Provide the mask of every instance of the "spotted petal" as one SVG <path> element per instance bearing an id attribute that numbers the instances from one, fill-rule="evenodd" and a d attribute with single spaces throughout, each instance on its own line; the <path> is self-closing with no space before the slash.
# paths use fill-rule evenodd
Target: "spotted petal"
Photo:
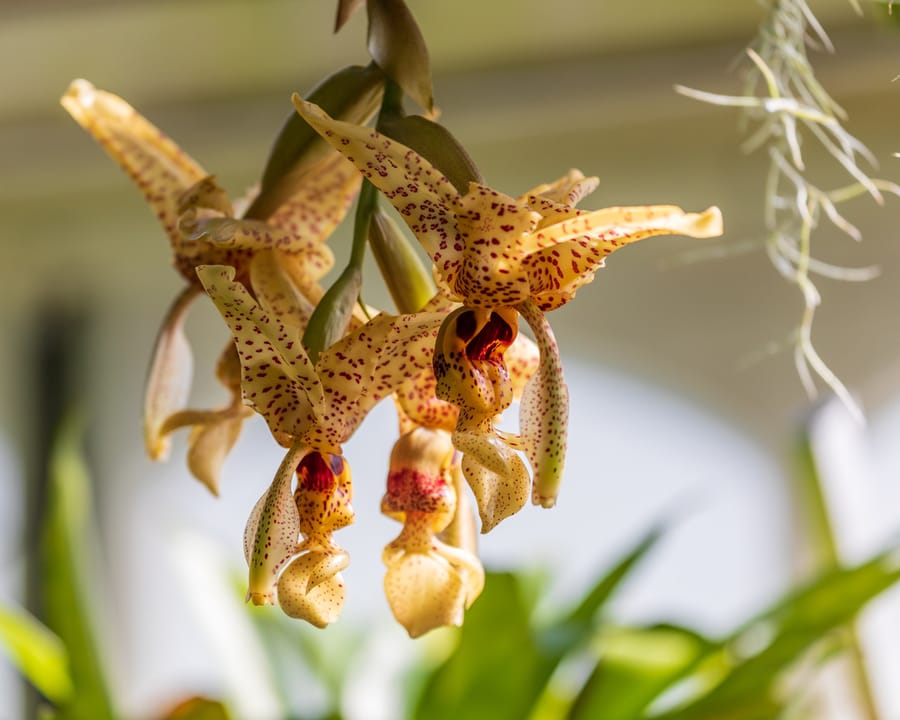
<path id="1" fill-rule="evenodd" d="M 74 80 L 61 100 L 62 104 L 75 120 L 96 139 L 135 182 L 158 217 L 173 245 L 178 246 L 177 207 L 179 196 L 188 188 L 208 174 L 201 167 L 158 129 L 118 96 L 98 89 L 86 80 Z"/>
<path id="2" fill-rule="evenodd" d="M 525 193 L 517 199 L 521 203 L 528 203 L 531 199 L 539 197 L 563 206 L 574 207 L 582 199 L 594 191 L 599 183 L 598 177 L 585 177 L 578 169 L 570 169 L 567 175 L 551 183 L 540 185 Z"/>
<path id="3" fill-rule="evenodd" d="M 198 277 L 230 328 L 240 356 L 242 369 L 242 388 L 245 402 L 264 417 L 277 440 L 283 444 L 288 444 L 306 428 L 321 418 L 324 406 L 324 398 L 321 384 L 300 342 L 299 329 L 281 322 L 263 311 L 241 284 L 234 281 L 234 268 L 220 266 L 202 266 L 197 269 Z"/>
<path id="4" fill-rule="evenodd" d="M 345 552 L 338 555 L 314 551 L 302 554 L 294 559 L 285 569 L 277 583 L 277 595 L 279 605 L 288 616 L 301 619 L 319 628 L 323 628 L 337 620 L 339 616 L 346 598 L 346 590 L 342 576 L 338 571 L 349 565 L 349 557 Z M 328 566 L 329 570 L 324 577 L 313 583 L 309 578 L 320 573 L 323 564 Z"/>
<path id="5" fill-rule="evenodd" d="M 523 449 L 532 467 L 533 475 L 532 502 L 545 507 L 552 507 L 555 503 L 564 468 L 566 447 L 568 419 L 568 390 L 564 379 L 557 345 L 549 324 L 544 316 L 533 303 L 529 302 L 519 306 L 520 312 L 532 328 L 540 351 L 540 365 L 538 370 L 526 385 L 520 405 L 520 432 Z"/>
<path id="6" fill-rule="evenodd" d="M 594 272 L 603 265 L 605 257 L 617 249 L 647 237 L 674 234 L 703 238 L 720 235 L 722 231 L 721 215 L 718 208 L 712 207 L 701 213 L 686 213 L 673 205 L 629 208 L 610 208 L 590 213 L 584 213 L 536 232 L 534 238 L 537 249 L 524 260 L 533 297 L 542 311 L 554 309 L 568 302 L 579 288 L 593 279 Z"/>
<path id="7" fill-rule="evenodd" d="M 308 180 L 300 184 L 297 191 L 268 220 L 268 224 L 284 229 L 296 237 L 322 242 L 329 237 L 344 217 L 359 189 L 362 177 L 354 165 L 338 153 L 328 150 L 328 155 L 309 170 Z"/>
<path id="8" fill-rule="evenodd" d="M 245 530 L 244 541 L 245 556 L 250 567 L 248 597 L 255 605 L 274 604 L 276 585 L 280 571 L 296 552 L 300 526 L 300 517 L 292 494 L 292 483 L 295 471 L 301 460 L 310 451 L 301 445 L 295 445 L 288 452 L 281 464 L 272 483 L 253 508 Z"/>
<path id="9" fill-rule="evenodd" d="M 461 626 L 468 593 L 462 576 L 446 559 L 435 553 L 391 551 L 389 545 L 383 556 L 387 569 L 384 582 L 385 593 L 395 618 L 414 639 L 433 629 L 444 626 Z"/>
<path id="10" fill-rule="evenodd" d="M 440 324 L 444 317 L 443 313 L 424 311 L 416 314 L 396 316 L 381 314 L 339 341 L 322 353 L 316 366 L 327 396 L 327 414 L 322 417 L 321 428 L 317 431 L 335 445 L 339 445 L 348 439 L 374 405 L 397 390 L 403 382 L 419 375 L 430 363 L 430 356 Z"/>
<path id="11" fill-rule="evenodd" d="M 363 175 L 381 190 L 431 256 L 457 242 L 453 203 L 458 193 L 444 175 L 413 150 L 371 129 L 333 119 L 318 106 L 302 100 L 296 93 L 292 99 L 297 112 L 330 144 L 356 165 Z"/>

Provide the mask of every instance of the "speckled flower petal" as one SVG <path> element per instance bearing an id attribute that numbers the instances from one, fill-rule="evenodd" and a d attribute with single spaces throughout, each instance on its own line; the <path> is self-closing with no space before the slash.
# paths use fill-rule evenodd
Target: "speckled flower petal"
<path id="1" fill-rule="evenodd" d="M 349 557 L 344 553 L 338 556 L 317 552 L 309 552 L 296 557 L 285 569 L 278 581 L 277 588 L 278 603 L 284 612 L 291 617 L 301 619 L 319 628 L 323 628 L 337 620 L 345 602 L 346 590 L 342 575 L 336 570 L 326 578 L 314 583 L 310 583 L 310 577 L 319 572 L 324 563 L 331 568 L 343 569 L 349 562 Z"/>
<path id="2" fill-rule="evenodd" d="M 533 296 L 540 308 L 545 311 L 557 308 L 572 298 L 578 288 L 592 280 L 595 271 L 603 265 L 604 258 L 614 250 L 647 237 L 659 235 L 678 234 L 700 238 L 712 237 L 722 234 L 721 214 L 715 206 L 701 213 L 686 213 L 673 205 L 629 208 L 612 208 L 584 214 L 547 228 L 535 234 L 541 244 L 551 241 L 560 243 L 535 251 L 525 259 Z"/>
<path id="3" fill-rule="evenodd" d="M 531 487 L 531 480 L 524 463 L 514 450 L 488 431 L 479 432 L 457 432 L 453 434 L 453 444 L 463 454 L 462 463 L 463 473 L 475 497 L 482 524 L 481 533 L 487 533 L 504 519 L 518 512 L 527 502 Z"/>
<path id="4" fill-rule="evenodd" d="M 250 282 L 254 294 L 263 310 L 285 324 L 292 326 L 303 332 L 314 309 L 314 302 L 312 298 L 307 297 L 302 288 L 298 287 L 285 265 L 297 257 L 274 251 L 264 251 L 254 254 L 250 264 Z"/>
<path id="5" fill-rule="evenodd" d="M 398 554 L 386 552 L 384 557 L 387 569 L 384 581 L 385 594 L 395 618 L 414 639 L 433 629 L 444 626 L 458 626 L 462 624 L 467 591 L 460 575 L 445 559 L 437 555 L 415 552 Z"/>
<path id="6" fill-rule="evenodd" d="M 483 591 L 485 579 L 485 575 L 483 565 L 474 554 L 463 549 L 446 544 L 438 540 L 433 540 L 434 551 L 451 564 L 458 572 L 465 588 L 465 609 L 469 608 Z"/>
<path id="7" fill-rule="evenodd" d="M 309 176 L 307 181 L 300 184 L 297 192 L 268 219 L 268 224 L 284 229 L 296 237 L 322 242 L 330 236 L 338 224 L 342 221 L 360 188 L 362 177 L 354 165 L 338 153 L 329 151 L 328 155 L 307 171 Z"/>
<path id="8" fill-rule="evenodd" d="M 531 198 L 538 197 L 551 201 L 560 205 L 574 207 L 582 199 L 594 191 L 599 183 L 598 177 L 585 177 L 578 169 L 570 169 L 567 175 L 551 183 L 540 185 L 528 191 L 518 198 L 518 203 L 527 204 Z"/>
<path id="9" fill-rule="evenodd" d="M 427 312 L 397 316 L 381 314 L 333 345 L 321 355 L 316 367 L 327 395 L 328 413 L 322 417 L 321 431 L 337 445 L 347 440 L 371 408 L 381 400 L 396 391 L 404 381 L 419 375 L 431 361 L 430 353 L 439 327 L 444 318 L 443 313 Z"/>
<path id="10" fill-rule="evenodd" d="M 504 360 L 508 371 L 514 399 L 520 399 L 527 383 L 538 370 L 540 355 L 537 345 L 528 337 L 520 333 L 504 354 Z"/>
<path id="11" fill-rule="evenodd" d="M 405 381 L 398 387 L 396 397 L 397 402 L 407 418 L 415 424 L 434 429 L 441 429 L 452 432 L 456 426 L 459 413 L 457 406 L 436 397 L 437 381 L 434 374 L 433 367 L 429 366 L 415 377 Z"/>
<path id="12" fill-rule="evenodd" d="M 321 416 L 324 406 L 324 398 L 320 381 L 301 345 L 298 328 L 284 324 L 262 310 L 241 284 L 234 281 L 234 268 L 220 266 L 202 266 L 197 269 L 198 277 L 230 328 L 241 358 L 244 401 L 263 416 L 278 441 L 285 444 Z"/>
<path id="13" fill-rule="evenodd" d="M 456 199 L 457 227 L 461 241 L 448 249 L 432 253 L 436 275 L 452 290 L 452 296 L 465 302 L 468 306 L 491 308 L 513 305 L 528 297 L 529 291 L 527 276 L 521 265 L 529 239 L 541 217 L 508 196 L 476 183 L 470 183 L 468 193 Z"/>
<path id="14" fill-rule="evenodd" d="M 294 95 L 293 100 L 296 109 L 323 138 L 357 166 L 364 176 L 383 192 L 385 196 L 397 210 L 431 257 L 458 243 L 453 206 L 454 200 L 458 195 L 449 180 L 426 160 L 409 148 L 386 137 L 371 129 L 332 119 L 321 108 Z"/>
<path id="15" fill-rule="evenodd" d="M 98 89 L 86 80 L 74 80 L 61 100 L 63 106 L 106 150 L 134 181 L 156 214 L 171 242 L 176 246 L 179 240 L 177 225 L 177 202 L 181 193 L 208 174 L 199 165 L 158 129 L 118 96 Z"/>
<path id="16" fill-rule="evenodd" d="M 183 408 L 187 400 L 191 383 L 193 362 L 191 350 L 184 332 L 184 323 L 189 306 L 197 294 L 196 288 L 188 287 L 179 294 L 168 311 L 157 337 L 145 390 L 143 427 L 146 452 L 151 459 L 158 460 L 167 457 L 171 442 L 162 428 L 168 417 Z"/>
<path id="17" fill-rule="evenodd" d="M 254 605 L 274 604 L 276 585 L 280 571 L 296 552 L 300 527 L 300 518 L 293 498 L 292 483 L 295 471 L 302 458 L 309 452 L 308 448 L 297 444 L 289 450 L 282 462 L 271 485 L 255 505 L 248 520 L 244 536 L 244 548 L 249 567 L 249 586 L 247 597 Z"/>
<path id="18" fill-rule="evenodd" d="M 533 475 L 532 502 L 543 507 L 552 507 L 555 503 L 564 468 L 567 436 L 569 399 L 557 345 L 549 324 L 544 316 L 533 303 L 529 302 L 519 306 L 519 310 L 534 332 L 540 352 L 540 365 L 538 371 L 527 384 L 520 405 L 520 433 L 523 449 L 532 467 Z"/>

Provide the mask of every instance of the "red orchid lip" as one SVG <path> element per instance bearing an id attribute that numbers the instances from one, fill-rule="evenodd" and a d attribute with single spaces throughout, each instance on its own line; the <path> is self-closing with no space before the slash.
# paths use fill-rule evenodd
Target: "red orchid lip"
<path id="1" fill-rule="evenodd" d="M 343 469 L 343 460 L 338 456 L 333 456 L 329 462 L 318 452 L 310 452 L 303 459 L 297 468 L 298 486 L 297 490 L 301 490 L 316 492 L 329 492 L 335 487 L 335 476 L 339 474 L 333 470 L 335 464 L 333 458 L 337 457 L 340 462 L 340 468 Z"/>
<path id="2" fill-rule="evenodd" d="M 457 319 L 456 328 L 457 337 L 466 342 L 466 356 L 472 363 L 496 361 L 498 352 L 501 356 L 503 352 L 515 340 L 515 331 L 499 314 L 491 312 L 487 321 L 481 329 L 476 332 L 477 322 L 474 311 L 463 312 Z"/>

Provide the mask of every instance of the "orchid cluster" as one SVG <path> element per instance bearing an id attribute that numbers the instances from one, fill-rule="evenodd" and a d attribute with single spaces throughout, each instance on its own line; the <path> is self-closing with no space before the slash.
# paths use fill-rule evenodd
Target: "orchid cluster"
<path id="1" fill-rule="evenodd" d="M 408 9 L 399 0 L 368 0 L 370 66 L 347 68 L 324 80 L 305 100 L 295 94 L 293 112 L 275 143 L 259 187 L 232 203 L 217 181 L 123 100 L 77 79 L 62 99 L 63 105 L 130 175 L 157 215 L 171 243 L 174 264 L 186 282 L 159 331 L 146 392 L 144 425 L 147 453 L 154 459 L 166 457 L 171 432 L 189 427 L 188 468 L 215 494 L 219 489 L 222 464 L 250 414 L 259 413 L 287 454 L 250 514 L 244 536 L 251 603 L 279 605 L 284 612 L 321 628 L 337 619 L 345 598 L 344 572 L 350 561 L 334 535 L 353 521 L 351 468 L 342 448 L 377 402 L 392 397 L 398 413 L 398 438 L 390 457 L 382 512 L 403 524 L 398 536 L 384 548 L 385 592 L 394 615 L 413 638 L 442 625 L 458 625 L 483 588 L 484 571 L 477 557 L 471 491 L 484 533 L 520 510 L 529 500 L 546 508 L 555 505 L 565 462 L 568 397 L 558 348 L 545 314 L 571 301 L 614 250 L 649 236 L 675 234 L 704 238 L 723 232 L 717 207 L 694 214 L 669 205 L 581 210 L 575 207 L 598 183 L 576 170 L 514 198 L 485 185 L 471 159 L 433 115 L 425 45 Z M 231 396 L 222 409 L 186 409 L 192 369 L 190 349 L 183 328 L 188 305 L 203 292 L 212 300 L 232 334 L 215 372 Z M 398 308 L 396 313 L 379 312 L 361 302 L 362 256 L 371 247 Z M 334 262 L 327 240 L 357 197 L 351 261 L 327 290 L 320 284 Z M 378 191 L 408 227 L 432 263 L 430 277 L 407 238 L 381 206 Z M 519 432 L 500 431 L 496 422 L 518 400 Z M 404 96 L 423 106 L 426 115 L 405 115 Z M 341 3 L 339 25 L 360 2 Z M 530 328 L 533 340 L 518 332 L 521 319 Z"/>

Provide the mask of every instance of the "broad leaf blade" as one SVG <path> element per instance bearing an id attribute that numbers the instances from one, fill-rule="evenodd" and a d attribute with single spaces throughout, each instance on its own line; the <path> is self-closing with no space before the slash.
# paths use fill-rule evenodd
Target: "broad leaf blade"
<path id="1" fill-rule="evenodd" d="M 433 106 L 433 96 L 428 53 L 423 36 L 412 14 L 403 0 L 368 0 L 367 7 L 369 24 L 368 29 L 368 49 L 373 59 L 390 79 L 402 88 L 403 92 L 427 111 L 431 111 Z"/>

